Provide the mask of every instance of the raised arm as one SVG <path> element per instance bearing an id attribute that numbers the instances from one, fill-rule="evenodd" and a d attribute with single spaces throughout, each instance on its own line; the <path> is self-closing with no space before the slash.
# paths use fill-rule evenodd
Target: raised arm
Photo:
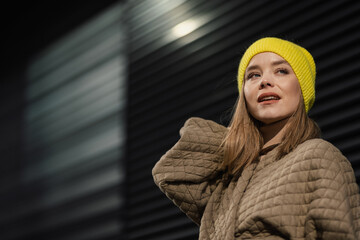
<path id="1" fill-rule="evenodd" d="M 216 187 L 217 183 L 221 180 L 221 174 L 220 167 L 223 156 L 223 151 L 219 148 L 226 133 L 227 129 L 223 126 L 212 121 L 199 118 L 189 118 L 180 132 L 180 139 L 156 164 L 152 171 L 155 182 L 164 193 L 190 218 L 199 225 L 202 214 L 212 192 Z"/>
<path id="2" fill-rule="evenodd" d="M 350 163 L 341 153 L 341 152 L 329 143 L 325 142 L 320 142 L 317 146 L 315 142 L 314 147 L 317 147 L 317 158 L 312 159 L 312 163 L 314 168 L 312 174 L 313 181 L 309 185 L 313 190 L 313 198 L 311 201 L 309 212 L 306 218 L 306 239 L 322 239 L 353 240 L 360 239 L 360 200 L 359 189 L 355 179 L 354 173 Z"/>

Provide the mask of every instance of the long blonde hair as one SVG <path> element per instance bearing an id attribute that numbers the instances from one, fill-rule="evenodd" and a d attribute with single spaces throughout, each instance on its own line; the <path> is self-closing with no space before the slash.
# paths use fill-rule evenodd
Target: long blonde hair
<path id="1" fill-rule="evenodd" d="M 235 105 L 233 115 L 229 125 L 229 130 L 223 142 L 224 158 L 222 166 L 230 176 L 236 176 L 240 174 L 243 169 L 259 157 L 260 152 L 264 144 L 263 138 L 259 130 L 261 123 L 251 116 L 247 109 L 244 95 L 242 91 Z M 281 158 L 293 150 L 301 143 L 305 142 L 306 140 L 320 137 L 321 133 L 320 129 L 316 123 L 311 119 L 308 116 L 305 110 L 304 101 L 300 101 L 299 105 L 297 109 L 287 122 L 288 126 L 281 142 L 278 147 L 277 159 Z"/>

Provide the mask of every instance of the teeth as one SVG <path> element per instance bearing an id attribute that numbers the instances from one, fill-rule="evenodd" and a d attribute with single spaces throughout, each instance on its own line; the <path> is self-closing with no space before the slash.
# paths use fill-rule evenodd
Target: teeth
<path id="1" fill-rule="evenodd" d="M 265 97 L 260 100 L 262 101 L 274 100 L 278 100 L 278 98 L 274 96 L 267 96 L 269 97 Z"/>

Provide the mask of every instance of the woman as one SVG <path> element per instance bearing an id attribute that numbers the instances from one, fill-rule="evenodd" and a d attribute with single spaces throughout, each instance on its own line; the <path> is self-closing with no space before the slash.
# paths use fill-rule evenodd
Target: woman
<path id="1" fill-rule="evenodd" d="M 291 42 L 277 38 L 263 38 L 252 44 L 245 52 L 240 62 L 238 76 L 239 98 L 229 128 L 224 127 L 212 121 L 191 117 L 180 131 L 181 138 L 172 149 L 167 152 L 154 167 L 153 174 L 155 182 L 168 197 L 200 227 L 200 239 L 360 239 L 360 197 L 353 170 L 348 160 L 333 145 L 319 138 L 321 132 L 317 126 L 307 115 L 315 100 L 315 63 L 309 52 L 303 48 Z"/>

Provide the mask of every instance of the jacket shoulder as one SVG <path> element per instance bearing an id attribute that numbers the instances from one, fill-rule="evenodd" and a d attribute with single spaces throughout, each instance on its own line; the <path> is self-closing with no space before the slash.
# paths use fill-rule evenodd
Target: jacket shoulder
<path id="1" fill-rule="evenodd" d="M 330 148 L 337 149 L 334 145 L 327 141 L 321 138 L 315 138 L 306 141 L 299 145 L 299 146 L 307 148 L 313 148 L 328 149 Z"/>
<path id="2" fill-rule="evenodd" d="M 330 169 L 330 168 L 339 170 L 342 169 L 346 171 L 352 170 L 351 164 L 349 161 L 342 153 L 339 149 L 329 142 L 320 138 L 308 140 L 301 144 L 295 149 L 295 153 L 299 160 L 308 162 L 312 163 L 313 167 L 319 166 L 324 167 Z"/>

